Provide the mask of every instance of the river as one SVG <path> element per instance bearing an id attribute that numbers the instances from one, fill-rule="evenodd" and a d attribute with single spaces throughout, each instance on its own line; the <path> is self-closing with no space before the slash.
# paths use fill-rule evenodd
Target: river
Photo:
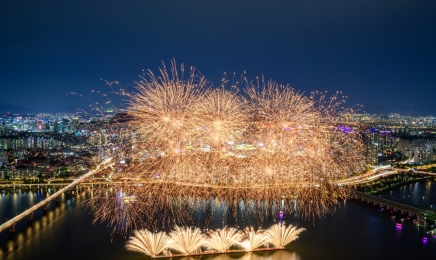
<path id="1" fill-rule="evenodd" d="M 429 223 L 423 227 L 418 227 L 411 221 L 404 221 L 402 228 L 396 227 L 396 222 L 401 222 L 400 217 L 393 221 L 388 212 L 361 202 L 351 200 L 342 202 L 335 212 L 321 219 L 311 220 L 303 220 L 291 215 L 285 216 L 285 222 L 308 229 L 298 239 L 287 246 L 287 250 L 264 253 L 240 254 L 203 257 L 198 259 L 222 260 L 235 259 L 247 260 L 252 259 L 276 260 L 283 259 L 298 260 L 321 259 L 436 259 L 436 238 L 426 233 L 432 229 Z M 118 235 L 111 237 L 111 231 L 105 224 L 93 223 L 93 215 L 81 205 L 84 195 L 75 197 L 69 197 L 63 196 L 59 202 L 52 202 L 48 211 L 38 210 L 32 222 L 22 221 L 17 226 L 17 230 L 14 234 L 7 231 L 0 233 L 0 259 L 14 260 L 25 259 L 148 259 L 139 253 L 128 252 L 124 249 L 125 239 Z M 436 204 L 436 183 L 431 181 L 423 181 L 402 186 L 380 195 L 384 197 L 427 206 Z M 23 191 L 7 192 L 0 190 L 0 219 L 13 217 L 16 213 L 44 198 L 47 194 L 40 191 L 27 192 Z M 427 236 L 427 240 L 422 239 Z"/>

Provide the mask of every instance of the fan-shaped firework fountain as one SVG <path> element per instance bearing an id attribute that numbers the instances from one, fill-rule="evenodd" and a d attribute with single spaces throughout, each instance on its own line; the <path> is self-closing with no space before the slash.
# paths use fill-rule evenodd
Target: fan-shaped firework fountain
<path id="1" fill-rule="evenodd" d="M 150 231 L 145 230 L 134 231 L 133 236 L 129 239 L 126 245 L 126 249 L 130 251 L 139 252 L 153 257 L 159 254 L 167 248 L 170 241 L 170 239 L 164 232 L 154 233 Z"/>
<path id="2" fill-rule="evenodd" d="M 226 228 L 212 231 L 205 235 L 201 233 L 200 229 L 196 228 L 183 227 L 175 226 L 174 230 L 168 236 L 163 232 L 155 233 L 145 230 L 135 231 L 132 237 L 127 241 L 126 248 L 127 250 L 139 252 L 150 256 L 155 257 L 167 248 L 172 249 L 184 255 L 199 255 L 204 254 L 241 252 L 242 250 L 248 252 L 264 250 L 277 250 L 282 249 L 291 242 L 297 239 L 299 234 L 306 229 L 300 228 L 299 230 L 291 225 L 287 227 L 284 223 L 274 225 L 266 231 L 260 230 L 256 231 L 252 228 L 248 228 L 243 232 L 233 228 Z M 202 252 L 201 248 L 211 249 L 214 251 L 208 251 Z M 275 247 L 269 248 L 270 243 Z M 234 249 L 230 250 L 231 246 Z"/>
<path id="3" fill-rule="evenodd" d="M 231 228 L 223 228 L 225 229 L 215 230 L 213 231 L 208 234 L 208 238 L 206 240 L 205 246 L 208 248 L 219 251 L 220 252 L 224 252 L 228 251 L 230 247 L 236 244 L 238 244 L 241 239 L 241 235 L 239 231 L 237 229 Z"/>
<path id="4" fill-rule="evenodd" d="M 169 245 L 172 248 L 177 251 L 187 255 L 200 250 L 200 248 L 204 243 L 204 237 L 200 229 L 196 228 L 182 227 L 176 226 L 170 234 L 171 238 Z"/>
<path id="5" fill-rule="evenodd" d="M 306 229 L 302 228 L 298 229 L 296 228 L 298 227 L 290 225 L 286 227 L 285 223 L 279 223 L 272 226 L 268 229 L 267 229 L 265 233 L 268 238 L 269 242 L 278 248 L 283 248 L 288 244 L 297 239 L 298 239 L 298 235 Z"/>
<path id="6" fill-rule="evenodd" d="M 252 228 L 247 228 L 244 233 L 244 238 L 240 243 L 241 247 L 246 251 L 249 252 L 261 247 L 262 246 L 266 244 L 268 244 L 268 237 L 264 235 L 263 231 L 261 230 L 256 231 Z"/>
<path id="7" fill-rule="evenodd" d="M 210 87 L 205 79 L 192 67 L 187 79 L 183 78 L 184 68 L 179 72 L 173 63 L 170 74 L 164 66 L 159 77 L 151 73 L 136 84 L 137 91 L 130 96 L 127 114 L 130 120 L 123 122 L 121 128 L 130 130 L 131 137 L 125 151 L 119 159 L 128 162 L 129 166 L 111 176 L 113 181 L 121 181 L 128 185 L 142 185 L 131 196 L 135 196 L 134 208 L 140 213 L 146 208 L 147 216 L 141 213 L 141 225 L 156 228 L 165 224 L 166 217 L 169 227 L 190 219 L 191 213 L 176 212 L 175 208 L 184 211 L 212 205 L 209 201 L 213 198 L 235 208 L 239 202 L 250 204 L 263 201 L 273 215 L 279 210 L 287 212 L 297 211 L 303 217 L 321 216 L 331 211 L 339 199 L 346 198 L 349 190 L 336 184 L 336 180 L 361 172 L 364 168 L 363 151 L 363 141 L 358 131 L 353 131 L 348 115 L 353 111 L 340 109 L 343 102 L 338 93 L 328 100 L 324 94 L 315 100 L 316 92 L 308 97 L 290 87 L 260 80 L 255 83 L 244 80 L 229 87 L 225 85 L 215 88 Z M 100 207 L 105 203 L 97 203 L 98 195 L 87 201 L 91 207 Z M 98 210 L 115 211 L 109 204 L 107 208 Z M 344 126 L 349 126 L 350 131 L 340 131 Z M 128 228 L 129 221 L 122 220 Z M 134 214 L 128 213 L 131 218 L 135 218 Z M 240 95 L 239 89 L 246 92 Z"/>

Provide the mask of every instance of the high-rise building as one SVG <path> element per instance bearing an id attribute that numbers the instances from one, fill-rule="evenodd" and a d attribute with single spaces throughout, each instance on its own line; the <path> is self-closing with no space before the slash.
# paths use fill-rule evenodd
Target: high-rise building
<path id="1" fill-rule="evenodd" d="M 6 151 L 0 150 L 0 166 L 1 166 L 9 164 L 8 157 L 8 155 Z"/>

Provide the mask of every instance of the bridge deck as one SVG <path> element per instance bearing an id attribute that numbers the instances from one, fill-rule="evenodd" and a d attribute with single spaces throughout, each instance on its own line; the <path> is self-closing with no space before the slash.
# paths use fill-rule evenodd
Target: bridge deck
<path id="1" fill-rule="evenodd" d="M 377 202 L 387 206 L 400 209 L 406 211 L 410 213 L 416 214 L 420 216 L 425 217 L 428 219 L 436 220 L 436 210 L 434 210 L 430 208 L 418 205 L 402 202 L 395 201 L 375 196 L 367 194 L 357 191 L 355 191 L 356 196 L 359 197 L 367 199 L 371 201 Z"/>
<path id="2" fill-rule="evenodd" d="M 102 169 L 106 168 L 110 165 L 107 164 L 112 160 L 108 159 L 97 165 L 96 169 L 90 171 L 74 181 L 65 187 L 54 193 L 45 199 L 36 204 L 28 209 L 24 211 L 20 214 L 0 225 L 0 232 L 7 229 L 12 226 L 23 218 L 27 217 L 29 215 L 34 211 L 40 208 L 49 202 L 69 189 L 80 183 L 82 181 L 88 177 L 89 177 Z"/>

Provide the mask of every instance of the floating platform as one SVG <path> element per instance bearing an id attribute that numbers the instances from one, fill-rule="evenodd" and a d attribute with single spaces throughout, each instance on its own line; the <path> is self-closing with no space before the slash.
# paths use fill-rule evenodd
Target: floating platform
<path id="1" fill-rule="evenodd" d="M 268 251 L 285 250 L 285 248 L 278 248 L 272 247 L 274 248 L 261 248 L 255 249 L 251 251 L 239 250 L 231 250 L 223 252 L 215 251 L 205 251 L 200 253 L 186 254 L 176 254 L 168 256 L 157 256 L 151 257 L 152 259 L 169 258 L 188 257 L 193 256 L 212 255 L 224 254 L 239 253 L 244 253 L 257 252 Z"/>

